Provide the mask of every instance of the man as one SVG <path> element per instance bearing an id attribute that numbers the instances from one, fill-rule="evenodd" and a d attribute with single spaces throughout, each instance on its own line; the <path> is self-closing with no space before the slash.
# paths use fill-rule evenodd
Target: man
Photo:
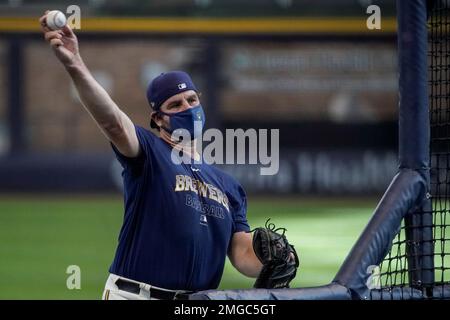
<path id="1" fill-rule="evenodd" d="M 237 270 L 249 277 L 257 277 L 263 266 L 255 254 L 252 244 L 252 238 L 246 216 L 246 197 L 243 189 L 234 179 L 217 169 L 206 164 L 174 164 L 171 157 L 173 148 L 179 148 L 179 144 L 172 134 L 179 129 L 186 129 L 194 140 L 202 132 L 195 129 L 194 120 L 204 123 L 204 116 L 197 89 L 189 76 L 183 72 L 169 72 L 156 77 L 149 86 L 147 94 L 152 109 L 151 123 L 159 129 L 160 137 L 143 128 L 135 125 L 91 75 L 80 55 L 77 38 L 69 26 L 57 31 L 52 31 L 46 26 L 45 15 L 39 19 L 46 39 L 72 79 L 84 106 L 111 144 L 117 158 L 123 167 L 125 209 L 124 222 L 120 233 L 118 246 L 103 295 L 103 299 L 173 299 L 185 292 L 218 288 L 222 274 L 226 255 Z M 199 159 L 194 141 L 183 141 L 183 152 L 194 159 Z"/>

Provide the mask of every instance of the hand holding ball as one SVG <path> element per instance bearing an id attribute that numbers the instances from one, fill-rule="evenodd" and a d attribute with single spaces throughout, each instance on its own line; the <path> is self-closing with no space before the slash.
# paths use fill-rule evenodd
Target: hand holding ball
<path id="1" fill-rule="evenodd" d="M 58 30 L 63 28 L 66 24 L 67 20 L 63 12 L 62 12 L 58 10 L 53 10 L 49 12 L 48 11 L 46 18 L 46 23 L 48 28 L 52 30 Z"/>
<path id="2" fill-rule="evenodd" d="M 42 31 L 45 39 L 50 45 L 57 58 L 62 62 L 64 66 L 82 65 L 82 61 L 79 53 L 77 37 L 72 30 L 65 16 L 61 11 L 54 10 L 52 11 L 46 11 L 39 19 Z"/>

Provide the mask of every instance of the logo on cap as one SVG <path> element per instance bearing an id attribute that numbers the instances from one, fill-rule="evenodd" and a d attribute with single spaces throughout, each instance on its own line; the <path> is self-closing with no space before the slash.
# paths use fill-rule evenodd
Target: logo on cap
<path id="1" fill-rule="evenodd" d="M 188 88 L 187 87 L 186 83 L 182 83 L 178 84 L 178 88 L 181 90 L 184 89 Z"/>

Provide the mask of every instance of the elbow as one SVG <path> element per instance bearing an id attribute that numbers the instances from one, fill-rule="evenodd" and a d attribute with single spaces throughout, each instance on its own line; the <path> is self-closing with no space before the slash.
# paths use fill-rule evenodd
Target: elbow
<path id="1" fill-rule="evenodd" d="M 125 128 L 123 124 L 119 121 L 107 121 L 109 122 L 99 123 L 99 124 L 101 128 L 110 139 L 114 141 L 115 140 L 119 139 L 125 135 Z"/>

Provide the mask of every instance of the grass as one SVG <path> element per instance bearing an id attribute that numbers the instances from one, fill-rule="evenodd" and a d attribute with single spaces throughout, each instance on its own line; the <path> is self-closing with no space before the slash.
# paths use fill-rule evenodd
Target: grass
<path id="1" fill-rule="evenodd" d="M 73 199 L 59 197 L 38 196 L 16 197 L 1 197 L 0 203 L 0 299 L 100 299 L 108 273 L 108 269 L 113 258 L 121 225 L 123 205 L 120 197 L 81 197 Z M 365 201 L 353 201 L 313 199 L 256 199 L 249 198 L 248 218 L 252 228 L 263 224 L 269 216 L 276 225 L 286 227 L 288 239 L 293 243 L 299 253 L 301 264 L 297 277 L 292 283 L 293 287 L 322 285 L 331 281 L 354 243 L 369 219 L 376 204 L 376 199 Z M 255 280 L 246 277 L 235 270 L 228 260 L 219 289 L 250 288 Z M 66 282 L 69 275 L 66 271 L 69 265 L 78 265 L 81 269 L 81 290 L 67 290 Z"/>

